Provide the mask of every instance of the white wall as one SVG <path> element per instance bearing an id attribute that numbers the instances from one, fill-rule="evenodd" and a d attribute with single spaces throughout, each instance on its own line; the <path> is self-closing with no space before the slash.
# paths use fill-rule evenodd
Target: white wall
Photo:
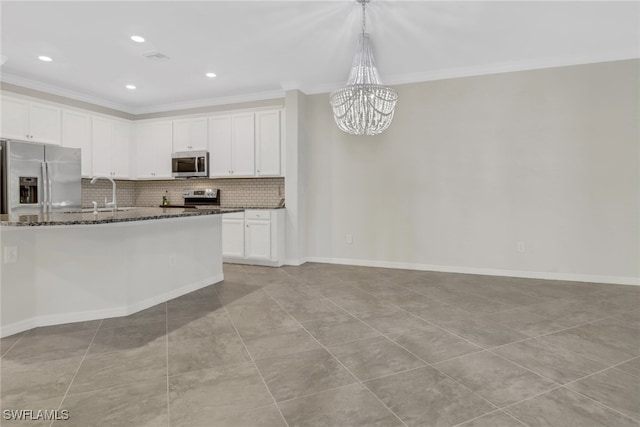
<path id="1" fill-rule="evenodd" d="M 386 133 L 375 137 L 355 137 L 340 132 L 333 121 L 326 93 L 307 97 L 308 163 L 308 254 L 310 260 L 471 272 L 627 283 L 636 283 L 639 275 L 640 193 L 638 80 L 640 61 L 632 60 L 436 81 L 398 86 L 399 101 L 394 122 Z M 515 251 L 517 241 L 525 242 L 526 252 Z M 345 244 L 345 234 L 353 234 L 353 245 Z"/>

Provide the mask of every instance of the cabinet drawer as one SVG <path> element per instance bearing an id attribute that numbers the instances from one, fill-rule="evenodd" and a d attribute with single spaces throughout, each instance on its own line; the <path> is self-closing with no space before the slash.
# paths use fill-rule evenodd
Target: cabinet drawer
<path id="1" fill-rule="evenodd" d="M 246 210 L 245 213 L 245 219 L 259 219 L 270 220 L 271 218 L 271 212 L 267 210 Z"/>
<path id="2" fill-rule="evenodd" d="M 227 213 L 222 215 L 223 220 L 230 219 L 238 219 L 243 220 L 244 218 L 244 212 L 234 212 L 232 213 Z"/>

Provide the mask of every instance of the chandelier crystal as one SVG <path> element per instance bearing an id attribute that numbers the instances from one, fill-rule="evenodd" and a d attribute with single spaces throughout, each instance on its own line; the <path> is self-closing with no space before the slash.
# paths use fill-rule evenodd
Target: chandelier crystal
<path id="1" fill-rule="evenodd" d="M 393 88 L 382 85 L 374 61 L 372 44 L 369 35 L 365 30 L 365 5 L 370 0 L 357 0 L 362 6 L 362 30 L 348 81 L 347 86 L 330 94 L 330 103 L 332 107 L 335 121 L 338 127 L 345 132 L 356 135 L 375 135 L 384 132 L 390 125 L 392 121 L 395 107 L 398 97 L 397 93 Z"/>

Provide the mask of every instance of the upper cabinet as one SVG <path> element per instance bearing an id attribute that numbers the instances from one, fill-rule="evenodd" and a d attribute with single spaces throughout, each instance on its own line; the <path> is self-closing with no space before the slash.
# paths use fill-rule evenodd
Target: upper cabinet
<path id="1" fill-rule="evenodd" d="M 130 164 L 131 126 L 129 122 L 96 116 L 92 117 L 92 171 L 94 176 L 102 176 L 114 178 L 128 179 L 131 177 L 130 168 Z"/>
<path id="2" fill-rule="evenodd" d="M 132 121 L 9 92 L 7 97 L 3 90 L 0 97 L 0 138 L 53 144 L 82 149 L 82 177 L 102 176 L 123 179 L 171 179 L 171 153 L 185 151 L 209 151 L 210 177 L 218 178 L 278 177 L 283 175 L 282 150 L 283 109 L 278 107 L 224 113 L 208 116 L 179 116 L 155 120 Z"/>
<path id="3" fill-rule="evenodd" d="M 92 177 L 92 119 L 91 115 L 71 110 L 63 110 L 62 115 L 62 145 L 66 147 L 77 148 L 81 148 L 82 177 Z"/>
<path id="4" fill-rule="evenodd" d="M 171 164 L 172 144 L 173 140 L 172 133 L 172 129 L 175 124 L 170 121 L 159 121 L 161 122 L 143 123 L 137 123 L 135 126 L 136 133 L 135 156 L 136 174 L 135 175 L 137 179 L 164 179 L 171 178 Z"/>
<path id="5" fill-rule="evenodd" d="M 14 139 L 60 145 L 61 141 L 61 108 L 52 105 L 25 100 L 25 99 L 2 96 L 1 107 L 1 112 L 2 138 Z"/>
<path id="6" fill-rule="evenodd" d="M 255 173 L 254 122 L 254 113 L 245 113 L 226 116 L 217 116 L 209 118 L 210 164 L 210 177 L 252 177 Z"/>
<path id="7" fill-rule="evenodd" d="M 210 177 L 245 177 L 268 176 L 281 176 L 281 110 L 271 110 L 252 113 L 244 113 L 210 117 L 209 121 L 210 173 Z"/>
<path id="8" fill-rule="evenodd" d="M 174 120 L 173 123 L 173 152 L 186 151 L 204 151 L 208 150 L 208 125 L 206 116 L 201 118 Z"/>
<path id="9" fill-rule="evenodd" d="M 256 164 L 256 168 L 255 172 L 256 176 L 281 176 L 281 113 L 279 109 L 274 111 L 258 112 L 255 119 L 256 127 L 255 154 Z"/>

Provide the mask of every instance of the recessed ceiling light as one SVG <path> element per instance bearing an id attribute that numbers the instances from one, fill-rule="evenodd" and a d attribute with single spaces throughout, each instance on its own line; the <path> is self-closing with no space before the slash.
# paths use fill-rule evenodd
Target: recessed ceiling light
<path id="1" fill-rule="evenodd" d="M 210 72 L 206 73 L 206 75 L 207 77 L 212 78 L 216 77 L 216 74 L 211 72 Z"/>
<path id="2" fill-rule="evenodd" d="M 132 35 L 134 36 L 131 36 L 131 40 L 135 41 L 133 42 L 141 43 L 145 42 L 145 41 L 144 37 L 136 35 Z"/>
<path id="3" fill-rule="evenodd" d="M 52 60 L 52 58 L 47 56 L 39 56 L 38 59 L 45 62 L 51 62 Z"/>
<path id="4" fill-rule="evenodd" d="M 136 88 L 136 86 L 132 84 L 129 84 L 125 86 L 127 89 L 131 90 L 135 90 Z"/>

